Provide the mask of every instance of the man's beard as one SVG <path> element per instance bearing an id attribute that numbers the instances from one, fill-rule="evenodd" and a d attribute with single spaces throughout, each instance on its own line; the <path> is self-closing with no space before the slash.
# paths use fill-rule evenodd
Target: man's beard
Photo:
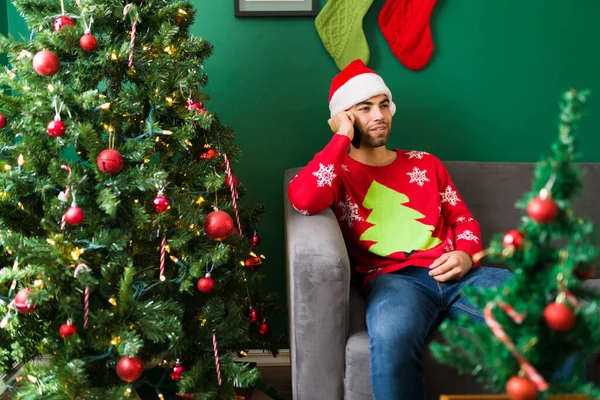
<path id="1" fill-rule="evenodd" d="M 371 135 L 366 134 L 362 134 L 361 146 L 367 146 L 365 147 L 375 148 L 384 146 L 388 143 L 389 132 L 384 135 L 371 136 Z"/>

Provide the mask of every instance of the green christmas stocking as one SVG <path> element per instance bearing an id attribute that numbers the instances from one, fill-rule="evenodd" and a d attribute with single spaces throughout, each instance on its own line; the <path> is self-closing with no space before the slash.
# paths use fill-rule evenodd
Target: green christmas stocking
<path id="1" fill-rule="evenodd" d="M 363 19 L 368 10 L 373 2 L 373 0 L 329 0 L 316 18 L 315 24 L 319 35 L 325 47 L 334 60 L 340 70 L 344 69 L 348 64 L 358 58 L 362 59 L 365 64 L 368 64 L 370 54 L 367 42 L 362 25 Z"/>

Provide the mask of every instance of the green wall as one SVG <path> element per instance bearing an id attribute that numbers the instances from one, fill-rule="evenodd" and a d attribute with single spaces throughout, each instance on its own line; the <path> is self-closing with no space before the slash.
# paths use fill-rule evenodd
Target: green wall
<path id="1" fill-rule="evenodd" d="M 0 34 L 6 35 L 8 32 L 8 23 L 7 6 L 6 2 L 0 0 Z M 7 60 L 5 55 L 4 54 L 0 54 L 0 65 L 4 65 L 5 64 Z"/>
<path id="2" fill-rule="evenodd" d="M 385 78 L 393 93 L 398 107 L 391 138 L 391 146 L 429 151 L 444 159 L 487 161 L 536 161 L 555 137 L 559 95 L 566 87 L 589 88 L 593 92 L 580 136 L 581 152 L 583 161 L 600 161 L 596 148 L 600 147 L 600 52 L 597 40 L 600 35 L 600 2 L 596 0 L 565 1 L 561 0 L 439 0 L 432 17 L 432 31 L 436 48 L 429 66 L 421 72 L 410 72 L 393 57 L 377 26 L 377 16 L 385 1 L 375 0 L 365 20 L 365 30 L 371 51 L 371 66 Z M 263 243 L 260 250 L 269 258 L 260 270 L 268 276 L 266 287 L 278 291 L 286 299 L 282 179 L 285 168 L 303 165 L 330 140 L 327 99 L 330 80 L 338 70 L 324 49 L 314 27 L 314 18 L 234 18 L 232 0 L 195 0 L 198 11 L 193 33 L 206 39 L 215 46 L 215 53 L 204 66 L 210 78 L 208 88 L 214 98 L 206 105 L 237 131 L 239 144 L 244 152 L 241 163 L 234 167 L 234 172 L 249 189 L 244 201 L 265 203 L 268 211 L 259 230 Z M 9 8 L 10 32 L 26 32 L 14 10 Z M 286 321 L 282 318 L 274 321 L 276 330 L 286 332 Z"/>

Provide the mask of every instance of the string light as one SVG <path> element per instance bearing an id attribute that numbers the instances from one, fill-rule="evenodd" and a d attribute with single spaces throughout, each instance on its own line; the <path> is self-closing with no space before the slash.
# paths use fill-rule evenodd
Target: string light
<path id="1" fill-rule="evenodd" d="M 15 80 L 13 79 L 17 76 L 16 75 L 13 71 L 8 69 L 9 68 L 5 68 L 7 74 L 11 80 Z"/>
<path id="2" fill-rule="evenodd" d="M 111 103 L 108 102 L 103 104 L 99 107 L 103 110 L 108 110 L 110 107 Z"/>
<path id="3" fill-rule="evenodd" d="M 48 90 L 50 93 L 54 92 L 54 86 L 52 84 L 48 84 Z"/>
<path id="4" fill-rule="evenodd" d="M 53 246 L 57 243 L 53 240 L 49 238 L 46 239 L 46 240 L 48 244 L 52 245 Z"/>
<path id="5" fill-rule="evenodd" d="M 174 99 L 170 97 L 166 97 L 165 99 L 169 104 L 170 106 L 173 102 L 174 104 Z"/>
<path id="6" fill-rule="evenodd" d="M 6 171 L 10 171 L 12 168 L 10 165 L 6 164 L 4 168 Z"/>
<path id="7" fill-rule="evenodd" d="M 125 395 L 128 396 L 132 393 L 132 392 L 131 388 L 127 388 L 125 391 Z"/>
<path id="8" fill-rule="evenodd" d="M 114 346 L 118 346 L 118 345 L 120 342 L 120 336 L 118 336 L 116 337 L 111 340 L 111 344 Z"/>
<path id="9" fill-rule="evenodd" d="M 43 280 L 39 279 L 35 280 L 34 281 L 34 285 L 35 287 L 39 287 L 43 285 Z"/>
<path id="10" fill-rule="evenodd" d="M 71 251 L 71 255 L 74 261 L 75 259 L 75 261 L 79 260 L 80 255 L 84 253 L 84 249 L 79 249 L 77 246 L 75 249 Z"/>
<path id="11" fill-rule="evenodd" d="M 173 133 L 172 131 L 168 130 L 162 130 L 161 134 L 162 133 L 164 135 L 172 135 Z"/>
<path id="12" fill-rule="evenodd" d="M 112 51 L 111 55 L 110 57 L 112 61 L 113 59 L 113 61 L 118 59 L 118 57 L 115 51 Z"/>
<path id="13" fill-rule="evenodd" d="M 206 200 L 201 196 L 200 195 L 196 201 L 196 204 L 201 204 Z"/>
<path id="14" fill-rule="evenodd" d="M 20 154 L 17 161 L 18 165 L 20 166 L 24 165 L 24 158 L 22 154 Z"/>
<path id="15" fill-rule="evenodd" d="M 117 303 L 115 299 L 113 298 L 111 298 L 107 301 L 114 306 L 117 306 Z"/>

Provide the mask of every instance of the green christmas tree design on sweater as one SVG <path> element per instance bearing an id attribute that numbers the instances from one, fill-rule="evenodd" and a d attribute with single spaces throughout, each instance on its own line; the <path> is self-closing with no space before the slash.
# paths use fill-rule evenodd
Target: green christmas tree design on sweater
<path id="1" fill-rule="evenodd" d="M 360 236 L 360 241 L 371 241 L 376 242 L 368 250 L 373 253 L 385 257 L 397 252 L 409 253 L 416 250 L 428 250 L 443 242 L 432 235 L 433 226 L 417 221 L 426 216 L 415 210 L 402 204 L 409 203 L 409 198 L 404 194 L 387 187 L 374 180 L 363 201 L 363 207 L 373 210 L 366 221 L 373 225 Z"/>

